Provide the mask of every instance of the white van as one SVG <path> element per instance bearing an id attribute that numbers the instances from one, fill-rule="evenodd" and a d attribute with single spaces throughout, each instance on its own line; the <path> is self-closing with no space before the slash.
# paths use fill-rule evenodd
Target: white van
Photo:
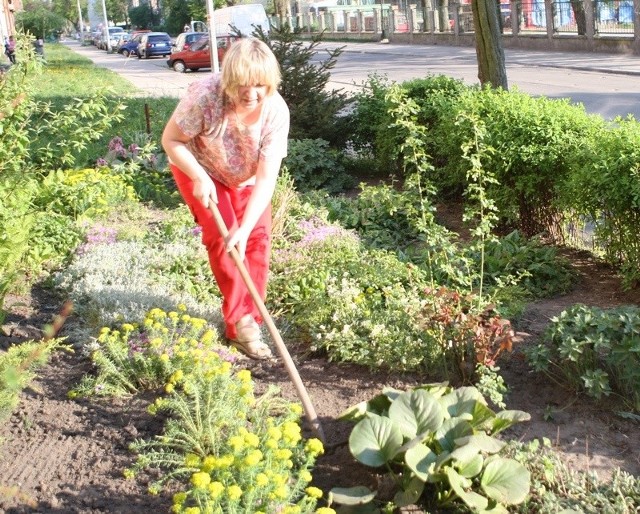
<path id="1" fill-rule="evenodd" d="M 234 26 L 244 36 L 248 36 L 252 34 L 256 27 L 261 27 L 265 34 L 269 34 L 270 24 L 263 4 L 241 4 L 214 10 L 214 17 L 217 36 L 231 35 Z"/>

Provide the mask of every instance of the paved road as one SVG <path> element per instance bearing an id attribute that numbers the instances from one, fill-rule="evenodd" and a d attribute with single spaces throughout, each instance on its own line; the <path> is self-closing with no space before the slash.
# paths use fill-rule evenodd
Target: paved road
<path id="1" fill-rule="evenodd" d="M 509 87 L 534 95 L 544 95 L 551 98 L 569 98 L 573 101 L 583 103 L 588 112 L 597 113 L 608 119 L 631 114 L 640 120 L 640 57 L 631 55 L 505 50 L 505 57 Z M 371 72 L 376 72 L 398 82 L 431 74 L 444 74 L 472 84 L 478 84 L 475 48 L 434 45 L 410 45 L 367 43 L 338 43 L 324 42 L 319 45 L 319 59 L 327 48 L 344 47 L 344 51 L 331 73 L 330 89 L 358 90 Z M 181 74 L 168 69 L 164 58 L 141 60 L 103 52 L 92 46 L 82 46 L 74 41 L 66 43 L 73 49 L 93 60 L 96 64 L 110 69 L 121 74 L 148 95 L 181 97 L 190 82 L 204 76 L 206 71 Z"/>

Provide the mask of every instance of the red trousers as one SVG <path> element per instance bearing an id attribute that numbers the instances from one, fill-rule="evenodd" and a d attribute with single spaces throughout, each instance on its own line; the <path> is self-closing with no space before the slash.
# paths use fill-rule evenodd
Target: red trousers
<path id="1" fill-rule="evenodd" d="M 250 313 L 259 324 L 263 321 L 259 312 L 234 261 L 225 249 L 225 242 L 217 228 L 212 214 L 209 209 L 203 207 L 202 203 L 193 197 L 193 181 L 176 166 L 170 165 L 176 183 L 183 198 L 190 209 L 196 221 L 202 228 L 202 242 L 207 250 L 211 268 L 223 298 L 222 312 L 226 327 L 226 337 L 233 339 L 236 335 L 235 323 Z M 266 293 L 271 245 L 271 205 L 262 215 L 253 229 L 247 242 L 244 264 L 257 290 L 264 301 L 266 297 Z M 214 180 L 218 199 L 218 208 L 227 227 L 230 231 L 239 226 L 249 199 L 253 190 L 252 186 L 237 188 L 230 188 Z"/>

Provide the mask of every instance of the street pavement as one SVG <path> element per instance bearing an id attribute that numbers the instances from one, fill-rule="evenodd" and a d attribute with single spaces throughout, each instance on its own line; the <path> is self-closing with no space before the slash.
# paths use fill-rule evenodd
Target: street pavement
<path id="1" fill-rule="evenodd" d="M 584 104 L 587 111 L 597 113 L 608 119 L 631 114 L 640 120 L 640 56 L 621 54 L 537 51 L 505 49 L 505 61 L 509 87 L 534 95 L 542 95 L 552 98 L 567 98 Z M 331 73 L 331 80 L 327 87 L 348 92 L 358 90 L 373 72 L 397 82 L 434 74 L 444 74 L 471 84 L 478 83 L 476 51 L 473 47 L 433 45 L 386 44 L 371 42 L 325 42 L 318 44 L 318 60 L 323 58 L 327 49 L 342 48 L 343 52 Z M 130 81 L 146 95 L 182 97 L 191 81 L 205 76 L 206 70 L 195 73 L 177 73 L 169 69 L 164 58 L 141 60 L 107 53 L 92 46 L 83 46 L 76 41 L 65 41 L 71 49 L 93 60 L 97 65 L 111 69 Z"/>

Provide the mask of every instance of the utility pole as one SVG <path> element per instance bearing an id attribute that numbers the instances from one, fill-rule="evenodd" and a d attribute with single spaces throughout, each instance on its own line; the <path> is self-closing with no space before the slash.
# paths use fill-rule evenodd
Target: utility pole
<path id="1" fill-rule="evenodd" d="M 102 0 L 103 17 L 104 21 L 104 32 L 106 36 L 107 48 L 108 53 L 111 53 L 112 50 L 111 45 L 110 39 L 107 13 L 105 0 Z"/>
<path id="2" fill-rule="evenodd" d="M 216 29 L 214 15 L 214 7 L 213 0 L 207 0 L 206 4 L 207 6 L 209 33 L 209 43 L 211 64 L 211 68 L 213 73 L 219 73 L 219 66 Z"/>
<path id="3" fill-rule="evenodd" d="M 77 0 L 77 5 L 79 18 L 79 22 L 80 40 L 81 45 L 84 45 L 84 29 L 82 13 L 80 2 L 80 0 Z"/>

